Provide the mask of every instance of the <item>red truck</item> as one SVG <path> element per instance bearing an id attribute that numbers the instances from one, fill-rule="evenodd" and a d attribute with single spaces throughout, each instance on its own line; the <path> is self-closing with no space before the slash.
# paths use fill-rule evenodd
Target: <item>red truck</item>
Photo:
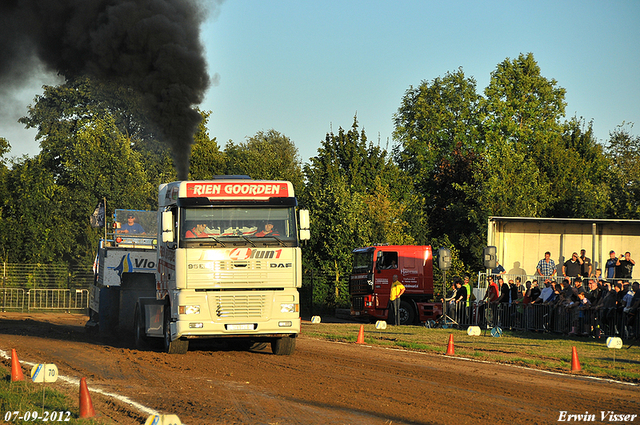
<path id="1" fill-rule="evenodd" d="M 406 292 L 401 296 L 400 315 L 400 324 L 413 324 L 437 319 L 442 313 L 442 304 L 433 300 L 433 259 L 431 246 L 387 245 L 380 245 L 353 249 L 353 270 L 350 278 L 351 316 L 368 316 L 371 321 L 389 319 L 389 294 L 393 276 L 397 275 L 400 282 L 405 286 Z"/>

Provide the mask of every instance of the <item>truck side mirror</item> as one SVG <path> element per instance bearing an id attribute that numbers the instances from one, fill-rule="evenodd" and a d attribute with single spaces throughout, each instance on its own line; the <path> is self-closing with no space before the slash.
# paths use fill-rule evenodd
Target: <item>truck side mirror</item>
<path id="1" fill-rule="evenodd" d="M 173 213 L 170 211 L 163 211 L 161 218 L 162 224 L 161 222 L 162 230 L 162 241 L 166 243 L 173 242 L 175 241 L 174 232 L 174 226 Z"/>
<path id="2" fill-rule="evenodd" d="M 309 211 L 305 209 L 301 209 L 303 210 L 299 210 L 300 235 L 300 240 L 310 240 L 310 224 Z"/>

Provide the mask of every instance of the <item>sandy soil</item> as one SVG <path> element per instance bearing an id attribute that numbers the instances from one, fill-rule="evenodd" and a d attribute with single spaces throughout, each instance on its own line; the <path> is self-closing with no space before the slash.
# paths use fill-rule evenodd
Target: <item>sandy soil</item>
<path id="1" fill-rule="evenodd" d="M 131 350 L 129 338 L 102 340 L 87 335 L 84 330 L 85 316 L 65 314 L 0 313 L 0 349 L 9 352 L 15 347 L 20 359 L 36 363 L 55 363 L 60 374 L 77 378 L 86 377 L 90 391 L 99 389 L 123 395 L 157 412 L 177 414 L 184 424 L 475 424 L 542 424 L 557 423 L 562 411 L 572 414 L 594 414 L 600 424 L 601 411 L 619 414 L 640 414 L 639 387 L 592 380 L 567 374 L 561 376 L 505 366 L 472 362 L 439 355 L 415 353 L 356 344 L 332 343 L 300 335 L 294 356 L 274 356 L 269 349 L 261 352 L 233 351 L 223 345 L 193 344 L 187 355 L 168 355 L 163 352 Z M 120 424 L 140 424 L 149 415 L 123 402 L 92 393 L 92 400 L 100 419 Z M 77 388 L 66 388 L 68 392 L 77 400 Z M 10 361 L 2 360 L 8 369 Z M 640 423 L 637 416 L 632 423 Z"/>

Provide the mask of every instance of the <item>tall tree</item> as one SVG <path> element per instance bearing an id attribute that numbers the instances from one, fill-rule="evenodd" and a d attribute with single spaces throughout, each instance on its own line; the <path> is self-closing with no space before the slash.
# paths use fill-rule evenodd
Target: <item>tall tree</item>
<path id="1" fill-rule="evenodd" d="M 476 197 L 468 196 L 464 188 L 473 186 L 474 173 L 483 169 L 483 143 L 482 131 L 483 111 L 480 107 L 481 97 L 477 94 L 475 80 L 466 76 L 461 68 L 431 81 L 424 81 L 417 87 L 411 87 L 406 91 L 399 108 L 394 117 L 395 126 L 394 137 L 397 143 L 393 155 L 399 165 L 413 180 L 408 189 L 415 188 L 414 197 L 411 206 L 411 232 L 419 243 L 429 243 L 434 239 L 445 238 L 463 247 L 462 257 L 467 261 L 472 261 L 476 248 L 478 237 L 468 237 L 469 233 L 478 232 L 478 223 L 483 223 Z"/>
<path id="2" fill-rule="evenodd" d="M 345 303 L 349 300 L 346 281 L 340 278 L 347 275 L 351 268 L 351 252 L 355 248 L 376 243 L 403 243 L 412 241 L 404 225 L 405 204 L 400 193 L 402 186 L 399 170 L 391 161 L 386 151 L 368 142 L 365 132 L 360 130 L 355 117 L 352 126 L 348 131 L 340 128 L 337 134 L 328 133 L 317 153 L 305 167 L 307 186 L 302 203 L 311 210 L 312 228 L 312 239 L 304 253 L 306 263 L 332 277 L 325 285 L 333 285 L 334 291 L 329 291 L 331 303 Z"/>
<path id="3" fill-rule="evenodd" d="M 611 190 L 610 194 L 611 206 L 611 218 L 640 219 L 640 136 L 633 136 L 631 132 L 632 124 L 627 125 L 623 123 L 612 132 L 606 145 L 606 152 L 611 161 L 611 178 L 608 183 Z"/>
<path id="4" fill-rule="evenodd" d="M 281 179 L 291 181 L 297 193 L 301 193 L 304 189 L 302 167 L 298 150 L 290 138 L 273 129 L 265 131 L 260 131 L 242 143 L 236 144 L 230 141 L 225 148 L 224 152 L 226 160 L 226 174 L 232 174 L 248 175 L 255 179 Z"/>
<path id="5" fill-rule="evenodd" d="M 148 202 L 155 190 L 148 182 L 138 153 L 132 150 L 130 140 L 119 131 L 113 119 L 107 115 L 102 119 L 84 123 L 76 129 L 74 138 L 70 140 L 62 153 L 52 150 L 15 164 L 10 174 L 8 189 L 11 195 L 7 216 L 3 224 L 11 229 L 13 246 L 21 246 L 20 251 L 10 254 L 14 261 L 62 261 L 71 264 L 91 264 L 100 232 L 90 227 L 89 217 L 98 201 L 105 197 L 110 211 L 116 208 L 137 209 L 156 208 Z M 51 156 L 57 154 L 62 160 L 56 163 L 55 172 L 51 169 Z"/>
<path id="6" fill-rule="evenodd" d="M 224 155 L 220 150 L 215 137 L 211 139 L 206 128 L 211 112 L 206 112 L 200 111 L 202 119 L 194 136 L 194 143 L 191 148 L 189 179 L 194 180 L 204 180 L 209 179 L 213 176 L 220 175 L 225 173 L 225 160 Z"/>
<path id="7" fill-rule="evenodd" d="M 487 119 L 484 125 L 487 131 L 492 132 L 496 137 L 500 137 L 531 152 L 538 146 L 557 137 L 560 131 L 560 119 L 564 116 L 566 104 L 564 97 L 567 90 L 558 86 L 555 79 L 550 80 L 542 76 L 540 68 L 532 53 L 520 54 L 518 58 L 512 60 L 508 58 L 501 62 L 491 74 L 490 84 L 485 90 L 485 99 L 483 106 L 487 114 Z"/>

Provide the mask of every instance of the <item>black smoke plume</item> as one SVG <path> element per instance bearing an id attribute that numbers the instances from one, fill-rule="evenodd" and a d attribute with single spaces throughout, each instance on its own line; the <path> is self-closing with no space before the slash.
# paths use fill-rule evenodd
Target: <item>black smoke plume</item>
<path id="1" fill-rule="evenodd" d="M 206 15 L 198 0 L 0 0 L 0 86 L 17 88 L 26 81 L 37 63 L 42 63 L 49 70 L 68 78 L 85 75 L 98 79 L 118 82 L 140 93 L 150 114 L 148 118 L 161 139 L 171 147 L 179 179 L 187 179 L 190 147 L 201 115 L 192 108 L 202 101 L 209 82 L 203 51 L 199 36 L 200 26 Z"/>

